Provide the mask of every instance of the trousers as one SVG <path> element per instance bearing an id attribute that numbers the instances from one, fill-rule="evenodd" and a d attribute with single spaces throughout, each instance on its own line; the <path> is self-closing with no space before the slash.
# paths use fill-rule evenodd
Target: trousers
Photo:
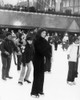
<path id="1" fill-rule="evenodd" d="M 69 60 L 69 67 L 68 74 L 67 81 L 69 81 L 73 82 L 75 79 L 77 75 L 77 62 L 70 62 Z"/>
<path id="2" fill-rule="evenodd" d="M 24 81 L 24 79 L 28 80 L 31 72 L 32 62 L 31 60 L 30 62 L 26 64 L 26 66 L 22 66 L 21 72 L 20 75 L 19 81 L 22 82 Z M 26 67 L 27 65 L 27 70 L 26 72 Z"/>
<path id="3" fill-rule="evenodd" d="M 11 55 L 7 57 L 5 57 L 1 55 L 2 61 L 2 78 L 7 78 L 5 77 L 9 76 L 9 72 L 11 64 L 11 61 L 12 55 Z"/>

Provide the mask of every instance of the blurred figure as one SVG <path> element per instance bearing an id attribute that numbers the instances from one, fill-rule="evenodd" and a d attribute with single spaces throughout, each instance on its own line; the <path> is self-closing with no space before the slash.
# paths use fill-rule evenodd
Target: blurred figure
<path id="1" fill-rule="evenodd" d="M 44 71 L 47 72 L 51 72 L 51 58 L 52 56 L 49 58 L 50 57 L 45 57 L 45 62 Z M 51 56 L 52 54 L 52 46 L 49 39 L 50 39 L 50 37 L 49 32 L 45 37 L 45 38 L 48 42 L 50 44 L 50 48 Z"/>
<path id="2" fill-rule="evenodd" d="M 22 52 L 21 48 L 23 43 L 22 42 L 23 32 L 19 29 L 17 33 L 16 34 L 16 35 L 18 39 L 18 44 L 17 45 L 20 51 L 21 52 Z M 17 55 L 17 70 L 20 71 L 21 67 L 21 63 L 22 55 Z"/>
<path id="3" fill-rule="evenodd" d="M 73 43 L 69 46 L 68 51 L 68 58 L 69 62 L 68 60 L 69 67 L 67 79 L 67 83 L 70 85 L 74 85 L 75 83 L 75 79 L 78 75 L 78 58 L 80 54 L 79 49 L 79 40 L 77 39 L 75 39 Z"/>
<path id="4" fill-rule="evenodd" d="M 9 33 L 10 33 L 8 28 L 4 28 L 6 29 L 2 29 L 3 35 L 5 39 L 7 37 L 5 36 Z"/>
<path id="5" fill-rule="evenodd" d="M 69 45 L 69 38 L 68 33 L 65 33 L 63 38 L 62 41 L 62 48 L 63 50 L 67 50 Z"/>
<path id="6" fill-rule="evenodd" d="M 54 42 L 55 50 L 57 50 L 58 46 L 59 37 L 56 31 L 54 37 Z"/>
<path id="7" fill-rule="evenodd" d="M 11 60 L 13 51 L 16 51 L 18 54 L 18 50 L 16 46 L 13 41 L 14 41 L 13 36 L 12 38 L 11 34 L 6 34 L 6 37 L 4 41 L 2 42 L 1 47 L 1 51 L 2 65 L 2 79 L 5 80 L 7 79 L 5 78 L 11 78 L 9 79 L 13 78 L 9 76 L 9 73 L 11 64 Z"/>

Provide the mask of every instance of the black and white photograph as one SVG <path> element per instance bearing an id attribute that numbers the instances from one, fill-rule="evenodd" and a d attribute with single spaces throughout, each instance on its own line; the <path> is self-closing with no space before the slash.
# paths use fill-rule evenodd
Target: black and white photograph
<path id="1" fill-rule="evenodd" d="M 80 100 L 80 0 L 0 0 L 0 100 L 52 100 Z"/>

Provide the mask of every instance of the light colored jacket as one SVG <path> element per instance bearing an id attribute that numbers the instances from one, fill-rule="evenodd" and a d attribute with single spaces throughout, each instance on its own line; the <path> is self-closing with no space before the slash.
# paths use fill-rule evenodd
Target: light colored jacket
<path id="1" fill-rule="evenodd" d="M 79 44 L 76 44 L 74 43 L 69 46 L 69 48 L 68 48 L 68 55 L 69 55 L 69 59 L 68 60 L 73 62 L 76 62 L 77 61 L 77 51 L 78 51 L 78 46 L 79 46 Z M 79 47 L 80 48 L 80 47 Z M 80 50 L 79 51 L 80 51 Z M 79 52 L 80 53 L 80 52 Z"/>

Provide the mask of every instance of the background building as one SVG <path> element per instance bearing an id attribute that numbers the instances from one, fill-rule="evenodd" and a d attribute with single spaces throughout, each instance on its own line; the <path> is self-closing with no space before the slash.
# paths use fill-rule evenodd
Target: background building
<path id="1" fill-rule="evenodd" d="M 71 10 L 71 14 L 72 13 L 80 14 L 80 0 L 62 0 L 61 3 L 62 3 L 61 7 L 63 11 L 67 10 Z"/>
<path id="2" fill-rule="evenodd" d="M 54 9 L 55 7 L 55 0 L 36 0 L 36 7 L 37 9 L 42 11 L 50 9 Z"/>
<path id="3" fill-rule="evenodd" d="M 17 6 L 18 5 L 27 7 L 31 7 L 31 6 L 35 7 L 36 10 L 41 11 L 48 11 L 46 10 L 50 11 L 63 12 L 70 13 L 75 14 L 73 13 L 80 14 L 80 0 L 18 0 Z M 1 3 L 2 5 L 2 2 Z"/>
<path id="4" fill-rule="evenodd" d="M 4 6 L 4 4 L 3 0 L 0 0 L 0 6 Z"/>
<path id="5" fill-rule="evenodd" d="M 42 11 L 50 9 L 54 9 L 56 5 L 55 0 L 19 0 L 17 4 L 17 5 L 29 7 L 33 6 L 38 10 Z"/>

